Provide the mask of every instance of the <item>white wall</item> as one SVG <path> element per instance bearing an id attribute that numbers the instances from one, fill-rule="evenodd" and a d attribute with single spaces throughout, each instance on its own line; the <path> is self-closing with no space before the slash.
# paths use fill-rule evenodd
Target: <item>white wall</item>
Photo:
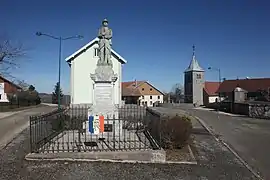
<path id="1" fill-rule="evenodd" d="M 7 95 L 4 91 L 5 83 L 3 82 L 4 83 L 0 83 L 0 94 L 1 98 L 0 96 L 0 102 L 9 102 L 8 97 L 7 99 Z"/>
<path id="2" fill-rule="evenodd" d="M 140 103 L 140 105 L 143 105 L 143 102 L 147 102 L 147 106 L 153 106 L 153 102 L 154 103 L 158 101 L 161 103 L 163 103 L 163 95 L 147 95 L 139 97 Z M 152 96 L 152 99 L 150 99 L 150 96 Z M 160 97 L 158 100 L 158 96 Z M 152 101 L 152 105 L 151 103 Z"/>
<path id="3" fill-rule="evenodd" d="M 98 48 L 98 44 L 96 43 L 86 51 L 81 54 L 75 59 L 72 61 L 71 66 L 71 103 L 74 104 L 92 104 L 93 102 L 93 81 L 90 77 L 90 74 L 94 74 L 98 59 L 99 58 L 94 56 L 94 48 Z M 114 91 L 114 95 L 115 99 L 114 100 L 116 104 L 120 104 L 121 100 L 121 70 L 122 66 L 120 62 L 114 57 L 112 55 L 112 60 L 114 73 L 118 73 L 118 79 L 115 83 Z"/>
<path id="4" fill-rule="evenodd" d="M 218 99 L 218 96 L 209 96 L 209 103 L 213 103 L 217 101 L 215 100 Z"/>
<path id="5" fill-rule="evenodd" d="M 219 100 L 219 96 L 209 96 L 209 103 L 213 103 L 216 102 L 216 98 L 218 102 Z M 224 97 L 220 97 L 220 99 L 222 102 L 225 98 Z"/>

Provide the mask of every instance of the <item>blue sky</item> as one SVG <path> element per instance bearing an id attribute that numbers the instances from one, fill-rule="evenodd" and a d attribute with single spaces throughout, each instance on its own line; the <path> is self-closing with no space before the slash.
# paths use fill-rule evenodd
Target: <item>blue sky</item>
<path id="1" fill-rule="evenodd" d="M 144 0 L 128 1 L 124 0 L 106 1 L 100 1 L 78 0 L 74 1 L 52 0 L 41 1 L 27 0 L 22 1 L 14 0 L 1 0 L 0 34 L 8 35 L 10 39 L 21 42 L 28 50 L 26 59 L 20 60 L 20 68 L 13 72 L 13 75 L 25 80 L 30 84 L 34 84 L 39 92 L 51 92 L 58 77 L 58 42 L 48 38 L 35 36 L 35 32 L 39 31 L 57 36 L 68 36 L 80 34 L 84 36 L 84 40 L 73 40 L 65 41 L 63 45 L 62 76 L 62 85 L 64 92 L 69 93 L 69 87 L 70 77 L 69 68 L 64 59 L 94 38 L 102 20 L 105 16 L 109 21 L 109 25 L 113 30 L 113 49 L 123 56 L 128 62 L 123 68 L 123 80 L 147 80 L 162 90 L 170 90 L 175 83 L 183 83 L 183 72 L 189 64 L 192 54 L 192 45 L 196 44 L 196 56 L 201 66 L 206 69 L 206 80 L 211 81 L 218 81 L 217 72 L 207 70 L 209 66 L 221 68 L 222 76 L 228 79 L 243 78 L 247 76 L 252 77 L 270 77 L 270 25 L 269 21 L 270 13 L 270 1 L 236 0 L 195 0 L 191 1 L 173 0 L 162 1 L 154 0 L 148 1 Z"/>

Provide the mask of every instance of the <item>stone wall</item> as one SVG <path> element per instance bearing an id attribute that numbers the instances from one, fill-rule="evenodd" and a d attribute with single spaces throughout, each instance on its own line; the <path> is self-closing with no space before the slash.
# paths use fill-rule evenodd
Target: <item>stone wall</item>
<path id="1" fill-rule="evenodd" d="M 256 103 L 258 104 L 249 104 L 249 117 L 258 118 L 270 119 L 270 105 L 269 103 L 265 104 L 261 103 Z"/>
<path id="2" fill-rule="evenodd" d="M 231 113 L 243 115 L 245 115 L 249 117 L 255 118 L 270 119 L 270 103 L 268 102 L 260 102 L 252 101 L 254 102 L 250 102 L 234 103 L 233 104 L 230 102 L 222 103 L 222 107 L 221 111 L 225 111 Z"/>

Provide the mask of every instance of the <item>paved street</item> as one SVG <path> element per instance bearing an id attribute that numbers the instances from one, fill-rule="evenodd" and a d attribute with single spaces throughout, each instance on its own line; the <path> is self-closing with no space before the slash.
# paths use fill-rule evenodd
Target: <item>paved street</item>
<path id="1" fill-rule="evenodd" d="M 32 115 L 43 113 L 46 113 L 51 111 L 56 108 L 55 107 L 43 106 L 42 107 L 34 108 L 29 109 L 18 112 L 11 112 L 1 113 L 0 120 L 0 149 L 1 149 L 9 142 L 19 133 L 29 125 L 29 116 Z"/>
<path id="2" fill-rule="evenodd" d="M 235 117 L 227 115 L 220 114 L 214 111 L 208 111 L 196 109 L 192 109 L 191 106 L 184 105 L 180 107 L 180 108 L 185 110 L 203 120 L 209 127 L 213 129 L 216 134 L 220 136 L 220 138 L 232 147 L 254 170 L 258 172 L 266 179 L 270 179 L 270 142 L 270 120 L 254 119 L 243 117 Z"/>

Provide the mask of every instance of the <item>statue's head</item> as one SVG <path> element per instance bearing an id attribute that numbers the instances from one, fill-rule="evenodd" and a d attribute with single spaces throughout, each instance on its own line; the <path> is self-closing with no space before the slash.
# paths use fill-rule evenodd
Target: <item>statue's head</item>
<path id="1" fill-rule="evenodd" d="M 102 25 L 106 27 L 107 25 L 108 27 L 108 20 L 106 18 L 102 21 Z"/>

